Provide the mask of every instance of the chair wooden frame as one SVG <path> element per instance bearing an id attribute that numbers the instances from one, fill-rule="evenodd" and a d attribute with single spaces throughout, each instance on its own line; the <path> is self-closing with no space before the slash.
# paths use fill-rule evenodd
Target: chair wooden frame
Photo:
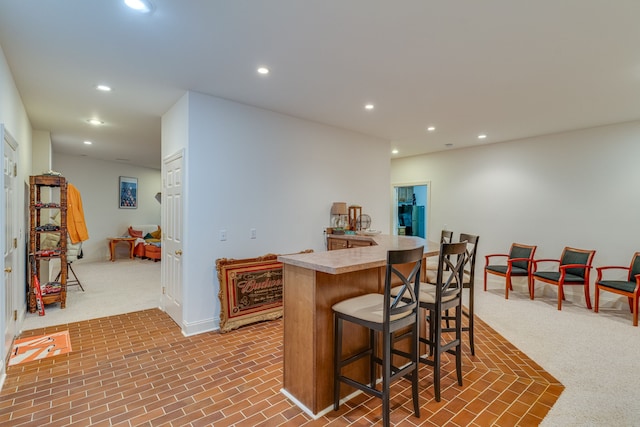
<path id="1" fill-rule="evenodd" d="M 384 289 L 384 294 L 370 294 L 352 298 L 333 305 L 335 338 L 334 353 L 334 409 L 338 411 L 340 402 L 340 384 L 344 383 L 364 392 L 382 399 L 382 412 L 383 426 L 388 427 L 390 414 L 390 386 L 391 382 L 402 377 L 410 378 L 412 383 L 412 396 L 415 416 L 420 418 L 418 381 L 419 361 L 419 316 L 418 295 L 424 246 L 408 250 L 388 250 Z M 369 329 L 369 345 L 364 349 L 343 359 L 342 351 L 343 325 L 344 320 Z M 342 368 L 362 358 L 369 356 L 369 382 L 367 384 L 342 374 Z M 411 338 L 408 352 L 393 346 L 401 338 Z M 377 365 L 382 367 L 382 390 L 377 390 Z M 399 265 L 413 264 L 410 274 L 406 275 L 399 271 Z M 409 362 L 397 367 L 391 360 L 394 355 Z M 362 312 L 370 313 L 373 311 L 382 312 L 382 316 L 373 320 Z M 397 295 L 391 296 L 391 286 L 398 284 L 398 278 L 401 284 Z M 366 302 L 366 309 L 354 311 L 353 307 Z M 377 334 L 382 334 L 381 346 L 377 341 Z M 379 348 L 383 349 L 381 356 L 376 355 Z M 393 336 L 397 332 L 402 333 L 400 337 Z M 403 333 L 408 328 L 409 332 Z"/>
<path id="2" fill-rule="evenodd" d="M 505 299 L 509 299 L 509 290 L 513 291 L 512 281 L 512 277 L 527 277 L 527 287 L 530 299 L 533 299 L 532 290 L 532 283 L 533 263 L 535 252 L 538 246 L 532 245 L 526 245 L 518 243 L 513 243 L 508 254 L 491 254 L 485 255 L 484 282 L 484 291 L 487 291 L 487 275 L 490 274 L 505 277 Z M 491 260 L 497 258 L 506 258 L 506 265 L 499 265 L 491 264 Z M 529 251 L 529 257 L 517 257 L 515 253 L 523 253 Z M 515 264 L 524 262 L 528 263 L 525 270 Z"/>
<path id="3" fill-rule="evenodd" d="M 629 267 L 621 266 L 609 266 L 597 267 L 597 277 L 595 285 L 595 305 L 594 312 L 599 313 L 600 290 L 621 295 L 627 297 L 631 313 L 633 314 L 633 326 L 638 327 L 638 307 L 640 299 L 640 274 L 633 274 L 640 270 L 640 252 L 636 252 L 633 256 Z M 627 281 L 617 280 L 604 280 L 605 271 L 610 271 L 613 270 L 628 270 Z M 635 288 L 633 286 L 635 281 Z M 630 290 L 632 286 L 633 290 Z"/>
<path id="4" fill-rule="evenodd" d="M 562 310 L 562 301 L 565 299 L 563 287 L 566 285 L 583 285 L 586 304 L 588 309 L 592 309 L 589 287 L 589 281 L 593 258 L 595 254 L 596 250 L 587 250 L 565 247 L 560 258 L 561 259 L 542 259 L 534 260 L 534 270 L 531 282 L 531 299 L 534 299 L 535 289 L 535 280 L 558 286 L 558 300 L 557 309 Z M 587 260 L 585 264 L 564 263 L 565 258 L 574 254 L 580 254 L 586 256 Z M 559 271 L 555 272 L 543 271 L 538 271 L 538 265 L 541 263 L 558 263 Z M 581 270 L 582 274 L 573 274 L 580 273 Z"/>

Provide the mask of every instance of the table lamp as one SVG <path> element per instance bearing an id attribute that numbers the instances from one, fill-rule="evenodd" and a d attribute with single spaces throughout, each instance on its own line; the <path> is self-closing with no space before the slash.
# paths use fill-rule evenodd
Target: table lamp
<path id="1" fill-rule="evenodd" d="M 331 223 L 332 227 L 342 228 L 346 225 L 347 207 L 346 202 L 333 202 L 331 209 Z"/>

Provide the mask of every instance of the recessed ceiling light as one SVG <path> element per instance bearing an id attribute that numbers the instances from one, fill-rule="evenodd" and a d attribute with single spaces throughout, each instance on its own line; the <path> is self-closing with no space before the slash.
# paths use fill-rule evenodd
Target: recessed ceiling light
<path id="1" fill-rule="evenodd" d="M 153 7 L 152 3 L 148 0 L 124 0 L 124 3 L 130 8 L 139 12 L 144 13 L 148 13 L 152 11 Z"/>
<path id="2" fill-rule="evenodd" d="M 393 149 L 392 152 L 392 154 L 398 154 L 399 152 L 399 150 L 397 149 Z"/>
<path id="3" fill-rule="evenodd" d="M 487 135 L 485 134 L 480 134 L 479 136 L 478 134 L 478 139 L 486 139 L 487 137 Z"/>
<path id="4" fill-rule="evenodd" d="M 436 128 L 434 126 L 430 126 L 425 129 L 429 132 L 431 132 L 435 131 Z"/>
<path id="5" fill-rule="evenodd" d="M 92 142 L 90 141 L 84 141 L 84 144 L 87 145 L 92 145 Z"/>
<path id="6" fill-rule="evenodd" d="M 364 108 L 367 110 L 373 110 L 374 108 L 374 104 L 370 103 L 366 104 L 365 104 Z"/>
<path id="7" fill-rule="evenodd" d="M 265 67 L 259 67 L 257 70 L 258 73 L 264 75 L 269 74 L 270 70 L 269 68 Z"/>
<path id="8" fill-rule="evenodd" d="M 96 90 L 105 92 L 109 92 L 113 90 L 112 89 L 110 86 L 102 84 L 99 84 L 95 86 Z"/>
<path id="9" fill-rule="evenodd" d="M 97 125 L 95 126 L 104 124 L 104 122 L 98 119 L 92 118 L 94 119 L 89 119 L 86 121 L 90 124 L 95 125 Z"/>

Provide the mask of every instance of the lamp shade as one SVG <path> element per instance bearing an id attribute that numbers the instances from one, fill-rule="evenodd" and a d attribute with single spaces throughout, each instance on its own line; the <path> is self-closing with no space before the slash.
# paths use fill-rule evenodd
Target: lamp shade
<path id="1" fill-rule="evenodd" d="M 334 202 L 331 209 L 331 214 L 334 215 L 347 215 L 347 206 L 346 202 Z"/>

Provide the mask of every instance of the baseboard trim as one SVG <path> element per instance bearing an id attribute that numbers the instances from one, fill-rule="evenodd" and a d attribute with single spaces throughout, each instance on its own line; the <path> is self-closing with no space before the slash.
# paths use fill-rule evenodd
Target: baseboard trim
<path id="1" fill-rule="evenodd" d="M 199 334 L 219 330 L 219 318 L 215 317 L 209 319 L 205 319 L 195 322 L 188 322 L 183 319 L 182 326 L 182 332 L 185 337 L 187 337 Z"/>

